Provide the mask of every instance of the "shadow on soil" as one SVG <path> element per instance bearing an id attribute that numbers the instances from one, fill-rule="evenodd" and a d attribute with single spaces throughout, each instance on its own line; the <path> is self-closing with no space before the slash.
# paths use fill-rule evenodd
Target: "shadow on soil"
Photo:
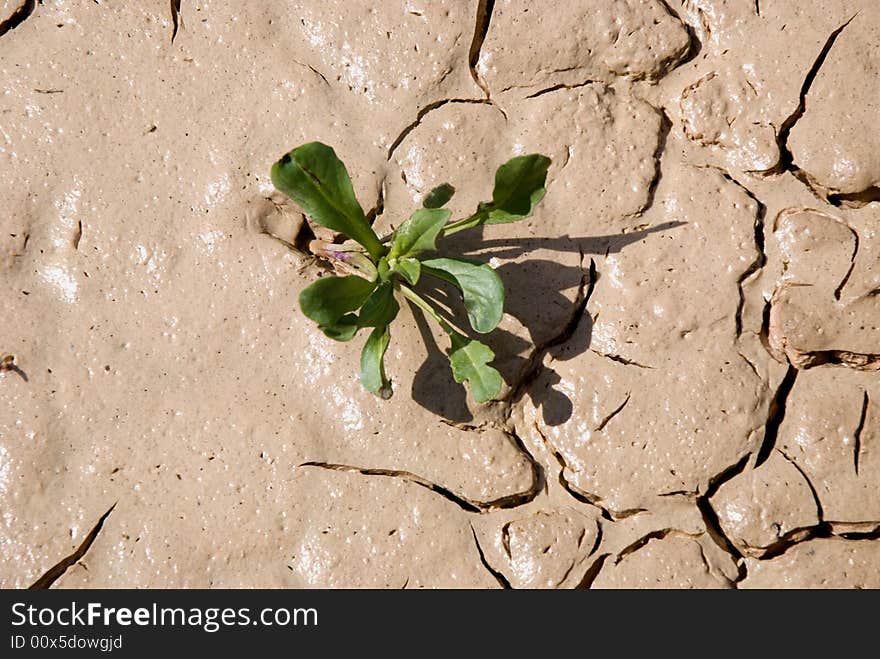
<path id="1" fill-rule="evenodd" d="M 578 309 L 571 299 L 571 292 L 580 289 L 588 270 L 591 256 L 607 256 L 643 239 L 650 234 L 671 230 L 686 223 L 669 222 L 642 230 L 608 236 L 584 237 L 481 239 L 481 231 L 465 232 L 448 241 L 443 252 L 485 262 L 492 258 L 515 259 L 497 268 L 505 286 L 505 313 L 515 318 L 528 334 L 528 339 L 501 328 L 481 337 L 470 330 L 459 292 L 447 284 L 425 277 L 418 286 L 419 292 L 437 302 L 447 320 L 465 333 L 488 344 L 497 355 L 493 363 L 518 397 L 517 383 L 531 383 L 525 390 L 535 406 L 541 408 L 545 423 L 552 426 L 564 423 L 572 416 L 573 402 L 558 386 L 562 378 L 551 368 L 540 368 L 541 359 L 547 354 L 560 361 L 571 359 L 587 351 L 591 343 L 593 319 L 587 309 Z M 445 352 L 446 344 L 438 345 L 429 323 L 419 311 L 413 309 L 413 315 L 427 350 L 427 356 L 415 375 L 411 397 L 423 407 L 453 423 L 468 423 L 474 418 L 468 407 L 466 389 L 454 381 Z M 542 258 L 529 259 L 528 254 L 540 250 L 561 254 L 559 261 Z M 539 345 L 538 355 L 533 349 Z"/>

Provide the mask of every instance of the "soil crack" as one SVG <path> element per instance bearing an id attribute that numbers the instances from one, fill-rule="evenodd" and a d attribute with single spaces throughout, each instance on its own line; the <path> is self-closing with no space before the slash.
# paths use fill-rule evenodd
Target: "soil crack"
<path id="1" fill-rule="evenodd" d="M 386 160 L 390 161 L 396 150 L 411 132 L 420 125 L 424 118 L 431 112 L 448 104 L 455 103 L 480 104 L 491 105 L 497 108 L 493 102 L 487 98 L 482 99 L 442 99 L 431 103 L 420 109 L 417 114 L 416 119 L 404 128 L 388 148 Z"/>
<path id="2" fill-rule="evenodd" d="M 565 343 L 573 337 L 584 315 L 587 311 L 587 305 L 593 292 L 598 277 L 594 260 L 591 258 L 588 270 L 584 271 L 583 267 L 584 255 L 581 250 L 580 257 L 580 268 L 584 273 L 581 278 L 577 294 L 573 303 L 572 312 L 558 334 L 539 345 L 534 347 L 518 380 L 507 399 L 510 404 L 515 404 L 520 400 L 528 388 L 539 376 L 542 371 L 546 368 L 543 364 L 544 357 L 549 350 Z"/>
<path id="3" fill-rule="evenodd" d="M 31 16 L 36 6 L 36 0 L 26 0 L 18 9 L 10 15 L 8 19 L 0 23 L 0 37 L 22 24 L 25 20 Z"/>
<path id="4" fill-rule="evenodd" d="M 78 250 L 81 239 L 83 234 L 82 221 L 78 220 L 72 238 L 72 246 L 74 250 Z"/>
<path id="5" fill-rule="evenodd" d="M 850 230 L 854 238 L 854 247 L 849 268 L 834 292 L 834 296 L 836 300 L 840 300 L 843 289 L 849 280 L 855 267 L 856 260 L 860 249 L 860 240 L 858 232 L 849 227 Z"/>
<path id="6" fill-rule="evenodd" d="M 582 491 L 567 480 L 564 472 L 569 468 L 566 459 L 541 430 L 537 423 L 531 424 L 547 450 L 554 458 L 559 466 L 558 483 L 572 498 L 582 503 L 598 509 L 603 519 L 613 522 L 631 517 L 646 511 L 642 508 L 629 509 L 621 511 L 613 511 L 602 505 L 602 499 L 596 495 Z"/>
<path id="7" fill-rule="evenodd" d="M 822 520 L 823 522 L 824 515 L 821 501 L 815 488 L 812 482 L 805 471 L 790 457 L 786 453 L 780 449 L 776 449 L 778 453 L 798 471 L 804 479 L 813 497 L 817 510 L 817 516 L 821 524 Z"/>
<path id="8" fill-rule="evenodd" d="M 51 568 L 32 584 L 29 588 L 30 590 L 47 589 L 51 587 L 69 568 L 81 559 L 88 551 L 94 542 L 100 532 L 105 521 L 118 504 L 114 503 L 99 519 L 95 525 L 76 550 L 71 554 L 63 559 Z"/>
<path id="9" fill-rule="evenodd" d="M 640 217 L 646 213 L 654 204 L 657 190 L 662 177 L 662 158 L 667 146 L 668 138 L 672 129 L 673 123 L 664 109 L 649 104 L 658 115 L 660 119 L 660 124 L 657 145 L 653 154 L 653 158 L 655 163 L 655 170 L 652 179 L 649 183 L 645 202 L 641 209 L 627 216 L 629 217 Z"/>
<path id="10" fill-rule="evenodd" d="M 635 541 L 621 550 L 614 559 L 614 564 L 617 565 L 627 556 L 637 551 L 645 546 L 652 540 L 662 540 L 673 534 L 678 535 L 682 535 L 690 538 L 695 537 L 670 528 L 653 531 L 639 538 Z"/>
<path id="11" fill-rule="evenodd" d="M 387 172 L 380 182 L 376 203 L 372 209 L 370 209 L 366 216 L 367 221 L 371 226 L 375 224 L 376 219 L 384 213 L 385 205 L 385 197 L 387 178 Z"/>
<path id="12" fill-rule="evenodd" d="M 719 173 L 724 179 L 738 187 L 742 192 L 756 203 L 757 209 L 754 225 L 754 243 L 757 254 L 753 260 L 740 275 L 737 280 L 738 294 L 738 303 L 734 318 L 736 337 L 740 337 L 742 333 L 742 316 L 745 305 L 745 294 L 742 286 L 754 275 L 763 269 L 767 262 L 765 247 L 765 228 L 767 207 L 752 191 L 722 168 L 710 165 L 703 168 L 711 169 Z"/>
<path id="13" fill-rule="evenodd" d="M 824 365 L 836 365 L 862 371 L 873 371 L 880 370 L 880 353 L 860 353 L 843 350 L 826 350 L 808 352 L 798 355 L 798 368 L 807 369 Z"/>
<path id="14" fill-rule="evenodd" d="M 13 372 L 20 376 L 25 382 L 29 381 L 27 374 L 15 363 L 16 359 L 14 355 L 10 354 L 0 354 L 0 373 L 7 372 Z"/>
<path id="15" fill-rule="evenodd" d="M 599 432 L 603 431 L 610 421 L 621 412 L 626 406 L 630 400 L 632 394 L 628 393 L 626 397 L 622 403 L 615 409 L 605 417 L 595 429 L 595 432 Z"/>
<path id="16" fill-rule="evenodd" d="M 343 464 L 312 461 L 303 463 L 297 467 L 313 467 L 327 470 L 357 473 L 367 476 L 378 476 L 398 478 L 425 488 L 447 499 L 467 512 L 477 513 L 482 512 L 482 507 L 465 498 L 460 496 L 441 486 L 408 471 L 369 468 L 365 468 Z"/>
<path id="17" fill-rule="evenodd" d="M 738 577 L 734 581 L 734 585 L 746 577 L 745 566 L 742 560 L 742 554 L 726 534 L 721 525 L 717 514 L 711 503 L 711 499 L 718 491 L 722 485 L 739 475 L 744 471 L 750 460 L 752 454 L 747 454 L 736 463 L 732 465 L 711 479 L 704 494 L 696 499 L 696 505 L 702 517 L 709 539 L 719 548 L 730 555 L 738 567 Z"/>
<path id="18" fill-rule="evenodd" d="M 547 88 L 540 90 L 526 96 L 525 99 L 533 99 L 549 93 L 561 90 L 568 90 L 583 87 L 592 84 L 601 84 L 601 81 L 591 80 L 587 80 L 583 82 L 570 84 L 562 83 L 556 84 Z M 513 86 L 505 90 L 513 89 Z"/>
<path id="19" fill-rule="evenodd" d="M 604 353 L 591 348 L 590 351 L 599 356 L 624 365 L 637 367 L 637 368 L 653 370 L 655 367 L 642 364 L 633 360 L 628 359 L 616 354 Z"/>
<path id="20" fill-rule="evenodd" d="M 574 589 L 590 589 L 601 571 L 606 561 L 610 556 L 610 554 L 603 554 L 598 557 L 590 566 L 586 571 L 580 583 Z"/>
<path id="21" fill-rule="evenodd" d="M 798 370 L 790 364 L 785 375 L 770 403 L 763 441 L 755 460 L 755 468 L 764 463 L 769 457 L 776 444 L 778 433 L 785 416 L 787 400 L 796 381 Z"/>
<path id="22" fill-rule="evenodd" d="M 408 471 L 376 468 L 367 468 L 337 463 L 314 461 L 301 463 L 298 467 L 312 467 L 328 470 L 355 473 L 367 476 L 375 476 L 397 478 L 425 488 L 443 497 L 456 505 L 466 512 L 475 513 L 484 513 L 497 509 L 515 507 L 526 503 L 537 495 L 538 489 L 535 485 L 527 492 L 510 495 L 488 502 L 478 502 L 453 492 L 447 488 Z"/>
<path id="23" fill-rule="evenodd" d="M 507 578 L 498 570 L 493 567 L 488 561 L 482 548 L 473 525 L 471 525 L 471 529 L 478 554 L 482 565 L 493 577 L 503 589 L 512 589 L 512 586 Z"/>
<path id="24" fill-rule="evenodd" d="M 468 60 L 471 75 L 476 84 L 485 92 L 487 100 L 490 96 L 489 86 L 480 78 L 477 68 L 480 57 L 482 46 L 487 36 L 492 16 L 494 10 L 495 0 L 479 0 L 476 16 L 474 33 L 469 51 Z"/>
<path id="25" fill-rule="evenodd" d="M 880 201 L 880 187 L 876 186 L 872 186 L 859 192 L 851 193 L 836 193 L 828 195 L 828 202 L 837 207 L 857 208 L 861 208 L 871 203 Z"/>
<path id="26" fill-rule="evenodd" d="M 790 133 L 795 124 L 800 120 L 806 110 L 806 98 L 813 83 L 837 39 L 843 31 L 858 14 L 854 14 L 851 18 L 831 33 L 813 64 L 807 73 L 801 87 L 798 106 L 792 114 L 784 120 L 777 134 L 777 142 L 780 154 L 780 158 L 776 165 L 766 172 L 775 174 L 787 171 L 797 172 L 801 170 L 793 164 L 793 156 L 788 145 Z"/>
<path id="27" fill-rule="evenodd" d="M 858 425 L 854 434 L 854 470 L 857 477 L 859 474 L 859 464 L 861 452 L 861 436 L 864 429 L 866 420 L 869 403 L 869 397 L 867 391 L 863 391 L 863 400 Z"/>
<path id="28" fill-rule="evenodd" d="M 171 42 L 173 43 L 178 33 L 179 28 L 182 26 L 181 5 L 182 0 L 170 0 L 170 9 L 172 20 L 172 31 Z"/>

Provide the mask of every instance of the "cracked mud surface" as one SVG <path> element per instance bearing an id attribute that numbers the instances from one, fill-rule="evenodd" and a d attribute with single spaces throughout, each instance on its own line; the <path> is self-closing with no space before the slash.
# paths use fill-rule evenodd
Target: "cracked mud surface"
<path id="1" fill-rule="evenodd" d="M 0 283 L 0 584 L 5 587 L 370 587 L 583 588 L 880 587 L 880 145 L 877 141 L 880 7 L 872 0 L 746 2 L 738 0 L 571 0 L 551 11 L 521 0 L 353 1 L 79 3 L 0 1 Z M 288 149 L 312 139 L 330 143 L 349 167 L 357 195 L 382 234 L 400 224 L 434 184 L 454 184 L 453 214 L 468 214 L 491 188 L 493 169 L 514 154 L 540 151 L 552 157 L 547 196 L 532 219 L 450 238 L 447 248 L 493 264 L 506 284 L 506 315 L 490 342 L 507 385 L 498 402 L 478 407 L 450 377 L 442 337 L 404 305 L 386 364 L 396 392 L 389 402 L 367 395 L 357 381 L 359 346 L 332 343 L 299 313 L 294 300 L 323 268 L 307 249 L 311 233 L 299 210 L 272 191 L 270 164 Z M 441 287 L 434 294 L 456 319 L 457 299 Z"/>

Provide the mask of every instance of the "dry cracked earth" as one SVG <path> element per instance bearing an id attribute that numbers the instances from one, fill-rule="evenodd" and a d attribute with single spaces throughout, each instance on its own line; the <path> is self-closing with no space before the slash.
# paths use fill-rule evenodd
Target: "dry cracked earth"
<path id="1" fill-rule="evenodd" d="M 0 5 L 0 353 L 0 584 L 6 587 L 348 587 L 681 588 L 880 587 L 880 88 L 880 5 L 874 0 L 571 0 L 560 2 L 433 0 L 213 1 L 1 0 Z M 357 194 L 381 234 L 399 224 L 435 184 L 455 185 L 454 214 L 468 214 L 491 191 L 493 169 L 516 153 L 543 152 L 552 157 L 547 196 L 532 219 L 450 239 L 448 248 L 493 264 L 508 287 L 506 314 L 491 343 L 507 385 L 496 403 L 476 407 L 449 375 L 443 338 L 404 306 L 388 355 L 396 395 L 385 402 L 363 391 L 357 380 L 359 346 L 332 343 L 298 312 L 296 296 L 325 269 L 306 247 L 313 230 L 295 207 L 273 191 L 269 165 L 288 149 L 314 139 L 333 145 L 352 173 Z M 442 289 L 436 293 L 457 314 L 458 301 Z"/>

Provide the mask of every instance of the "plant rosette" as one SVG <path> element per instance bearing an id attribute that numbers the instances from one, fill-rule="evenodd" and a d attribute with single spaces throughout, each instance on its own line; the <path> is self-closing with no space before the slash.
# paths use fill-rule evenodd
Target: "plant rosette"
<path id="1" fill-rule="evenodd" d="M 344 235 L 348 240 L 341 244 L 313 240 L 311 252 L 333 263 L 343 275 L 324 276 L 305 288 L 299 296 L 300 309 L 332 340 L 349 342 L 362 330 L 370 331 L 361 351 L 360 380 L 365 389 L 386 399 L 391 397 L 392 389 L 383 361 L 391 339 L 390 327 L 401 309 L 397 297 L 402 296 L 429 317 L 451 338 L 447 353 L 455 382 L 466 383 L 475 402 L 484 403 L 498 396 L 504 380 L 491 364 L 496 356 L 487 345 L 452 326 L 415 287 L 424 275 L 448 283 L 460 291 L 471 330 L 479 335 L 492 332 L 503 318 L 504 288 L 499 275 L 487 264 L 438 254 L 437 242 L 454 233 L 488 224 L 512 223 L 530 216 L 544 196 L 547 173 L 551 160 L 542 154 L 516 156 L 497 168 L 491 201 L 480 202 L 473 215 L 450 222 L 451 212 L 445 207 L 456 191 L 448 182 L 436 187 L 424 198 L 423 204 L 385 240 L 376 235 L 355 195 L 348 172 L 332 148 L 316 141 L 295 148 L 274 164 L 270 176 L 275 187 L 296 202 L 312 222 Z"/>

